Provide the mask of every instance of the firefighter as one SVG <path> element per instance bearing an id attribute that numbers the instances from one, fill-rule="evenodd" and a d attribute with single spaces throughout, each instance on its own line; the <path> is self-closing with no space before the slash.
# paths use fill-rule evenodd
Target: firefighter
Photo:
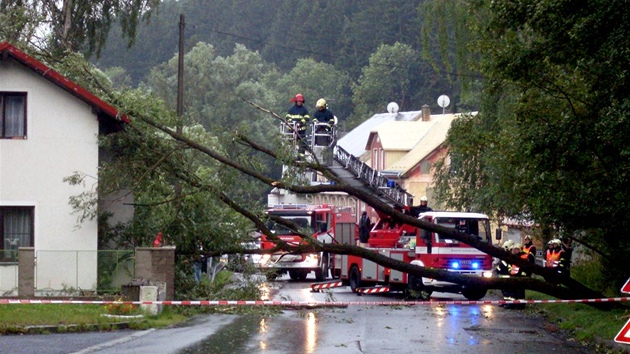
<path id="1" fill-rule="evenodd" d="M 509 289 L 503 291 L 504 296 L 504 300 L 508 300 L 508 301 L 520 299 L 525 299 L 525 290 L 521 288 L 517 289 Z M 515 264 L 511 264 L 509 267 L 509 277 L 523 277 L 530 275 L 519 266 Z M 528 260 L 528 256 L 522 249 L 522 245 L 518 243 L 511 245 L 510 250 L 512 255 L 516 256 L 524 260 Z M 503 307 L 513 309 L 520 309 L 524 308 L 524 304 L 507 304 Z"/>
<path id="2" fill-rule="evenodd" d="M 325 146 L 329 145 L 332 140 L 332 129 L 335 124 L 335 117 L 333 113 L 329 110 L 325 99 L 321 98 L 316 102 L 316 110 L 313 116 L 314 129 L 315 139 L 315 145 L 320 146 Z M 325 123 L 323 124 L 317 124 L 319 123 Z"/>
<path id="3" fill-rule="evenodd" d="M 498 259 L 500 258 L 496 258 L 495 263 L 496 264 L 495 269 L 496 272 L 498 277 L 502 277 L 510 275 L 509 274 L 509 264 L 504 260 Z M 511 240 L 506 240 L 501 247 L 506 251 L 510 251 L 512 246 L 514 242 Z"/>
<path id="4" fill-rule="evenodd" d="M 295 104 L 291 107 L 290 107 L 285 118 L 287 123 L 293 127 L 297 139 L 300 144 L 300 153 L 303 153 L 303 147 L 305 143 L 306 131 L 307 127 L 307 123 L 310 119 L 308 109 L 304 106 L 305 100 L 302 94 L 298 93 L 290 101 Z"/>
<path id="5" fill-rule="evenodd" d="M 523 252 L 524 252 L 528 255 L 528 259 L 530 263 L 535 264 L 536 248 L 533 244 L 531 235 L 527 235 L 524 237 Z"/>
<path id="6" fill-rule="evenodd" d="M 413 216 L 417 217 L 420 214 L 426 212 L 433 211 L 433 209 L 428 206 L 428 199 L 425 195 L 420 198 L 420 205 L 411 208 L 411 212 Z"/>
<path id="7" fill-rule="evenodd" d="M 335 117 L 333 113 L 329 109 L 325 99 L 321 98 L 316 102 L 316 111 L 313 116 L 313 121 L 321 123 L 327 123 L 329 128 L 335 125 Z"/>
<path id="8" fill-rule="evenodd" d="M 549 242 L 549 247 L 546 252 L 546 267 L 553 268 L 559 268 L 561 265 L 561 260 L 564 258 L 563 255 L 564 252 L 561 247 L 561 241 L 558 239 L 554 239 Z"/>

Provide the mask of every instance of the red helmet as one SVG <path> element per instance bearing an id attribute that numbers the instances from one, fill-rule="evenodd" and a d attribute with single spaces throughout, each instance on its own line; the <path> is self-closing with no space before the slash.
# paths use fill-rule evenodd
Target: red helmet
<path id="1" fill-rule="evenodd" d="M 290 101 L 295 102 L 303 102 L 303 103 L 305 102 L 304 97 L 302 94 L 298 93 L 299 94 L 296 94 L 294 98 Z"/>

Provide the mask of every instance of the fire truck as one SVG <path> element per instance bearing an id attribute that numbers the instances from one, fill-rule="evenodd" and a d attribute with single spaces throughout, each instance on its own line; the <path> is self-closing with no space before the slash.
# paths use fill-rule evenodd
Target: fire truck
<path id="1" fill-rule="evenodd" d="M 330 205 L 280 204 L 269 207 L 265 213 L 279 216 L 283 219 L 290 221 L 298 225 L 301 232 L 305 233 L 322 243 L 335 243 L 337 238 L 354 238 L 355 232 L 356 213 L 351 207 L 340 208 Z M 314 270 L 316 279 L 321 281 L 327 278 L 332 264 L 332 259 L 329 254 L 322 252 L 308 251 L 309 242 L 285 226 L 270 220 L 265 225 L 275 236 L 289 244 L 306 246 L 307 252 L 301 253 L 291 253 L 284 251 L 263 255 L 258 264 L 261 269 L 274 269 L 277 276 L 288 272 L 291 279 L 296 280 L 303 280 L 310 272 Z M 260 240 L 260 249 L 270 249 L 276 246 L 268 235 L 262 234 Z"/>
<path id="2" fill-rule="evenodd" d="M 367 249 L 380 254 L 404 262 L 437 269 L 446 269 L 452 272 L 483 277 L 492 277 L 492 257 L 466 244 L 439 234 L 396 222 L 388 217 L 382 215 L 371 231 Z M 487 288 L 466 288 L 459 285 L 434 279 L 414 276 L 396 270 L 381 266 L 374 262 L 352 255 L 340 255 L 332 272 L 354 291 L 362 287 L 383 285 L 389 287 L 389 291 L 403 291 L 417 298 L 428 299 L 433 291 L 462 293 L 469 300 L 478 300 L 485 296 Z M 476 236 L 486 242 L 491 243 L 491 234 L 489 218 L 485 214 L 462 212 L 433 211 L 420 214 L 419 218 L 427 222 L 454 229 L 460 232 Z"/>

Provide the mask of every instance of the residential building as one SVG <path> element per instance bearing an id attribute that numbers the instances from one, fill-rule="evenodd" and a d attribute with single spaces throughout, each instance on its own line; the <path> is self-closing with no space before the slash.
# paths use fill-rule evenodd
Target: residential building
<path id="1" fill-rule="evenodd" d="M 17 249 L 21 247 L 34 247 L 37 264 L 35 289 L 57 290 L 66 287 L 95 290 L 97 283 L 97 221 L 93 219 L 80 222 L 79 216 L 70 204 L 71 197 L 95 195 L 97 186 L 99 161 L 99 135 L 119 131 L 126 118 L 121 118 L 115 108 L 50 68 L 45 64 L 6 42 L 0 44 L 0 249 L 0 290 L 6 293 L 15 289 L 17 273 Z M 84 182 L 73 186 L 64 179 L 75 174 L 85 177 Z"/>

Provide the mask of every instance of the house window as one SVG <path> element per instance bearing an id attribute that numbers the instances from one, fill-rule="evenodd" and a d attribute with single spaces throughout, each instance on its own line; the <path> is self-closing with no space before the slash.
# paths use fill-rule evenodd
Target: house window
<path id="1" fill-rule="evenodd" d="M 12 92 L 0 92 L 0 138 L 22 138 L 26 136 L 26 93 Z"/>
<path id="2" fill-rule="evenodd" d="M 13 262 L 17 261 L 17 252 L 19 247 L 32 247 L 34 243 L 33 223 L 34 207 L 12 207 L 0 206 L 0 239 L 2 247 L 2 252 L 0 252 L 0 262 Z"/>

